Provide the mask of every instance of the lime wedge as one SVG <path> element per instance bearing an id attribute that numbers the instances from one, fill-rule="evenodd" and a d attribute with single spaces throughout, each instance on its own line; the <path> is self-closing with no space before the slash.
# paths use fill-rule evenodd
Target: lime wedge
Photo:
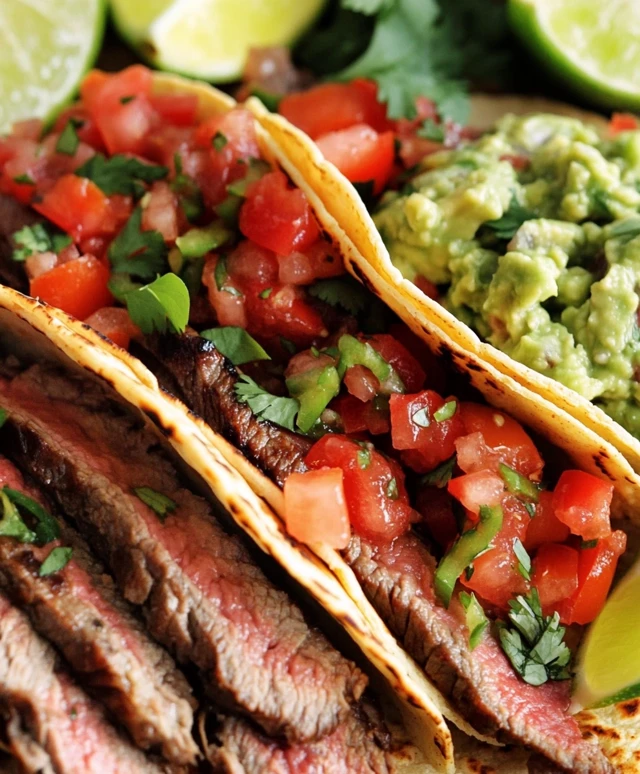
<path id="1" fill-rule="evenodd" d="M 111 0 L 113 19 L 121 35 L 145 59 L 153 66 L 216 82 L 231 81 L 240 78 L 250 47 L 289 46 L 313 23 L 327 0 L 135 0 Z"/>
<path id="2" fill-rule="evenodd" d="M 534 0 L 509 0 L 509 16 L 513 29 L 523 42 L 542 63 L 588 99 L 605 107 L 635 109 L 640 109 L 640 0 Z"/>
<path id="3" fill-rule="evenodd" d="M 8 130 L 13 122 L 32 117 L 47 118 L 72 97 L 82 76 L 94 61 L 103 38 L 106 13 L 105 0 L 0 0 L 0 133 Z"/>
<path id="4" fill-rule="evenodd" d="M 636 565 L 614 590 L 597 618 L 588 631 L 579 653 L 573 697 L 573 710 L 593 707 L 604 706 L 640 696 L 640 604 L 640 566 Z"/>

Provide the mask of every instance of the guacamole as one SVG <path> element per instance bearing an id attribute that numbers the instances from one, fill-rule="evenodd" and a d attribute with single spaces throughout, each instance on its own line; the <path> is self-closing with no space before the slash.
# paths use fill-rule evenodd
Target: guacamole
<path id="1" fill-rule="evenodd" d="M 532 115 L 523 117 L 505 116 L 493 132 L 454 150 L 438 152 L 425 158 L 415 176 L 401 191 L 386 193 L 373 217 L 396 266 L 412 281 L 420 275 L 439 287 L 441 303 L 480 336 L 516 360 L 564 384 L 600 406 L 640 439 L 640 331 L 638 325 L 640 268 L 640 131 L 626 132 L 607 140 L 576 119 L 547 115 Z"/>

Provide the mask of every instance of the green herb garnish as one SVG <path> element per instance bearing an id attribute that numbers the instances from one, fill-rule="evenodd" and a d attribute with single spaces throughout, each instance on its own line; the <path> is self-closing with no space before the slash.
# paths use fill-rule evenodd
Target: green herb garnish
<path id="1" fill-rule="evenodd" d="M 295 431 L 295 419 L 299 409 L 299 402 L 292 398 L 273 395 L 262 388 L 249 376 L 242 374 L 235 386 L 235 391 L 239 402 L 247 404 L 258 419 L 269 421 L 291 431 Z"/>
<path id="2" fill-rule="evenodd" d="M 135 495 L 146 505 L 152 509 L 163 524 L 168 514 L 176 510 L 177 506 L 176 502 L 167 496 L 149 487 L 144 486 L 133 489 Z"/>
<path id="3" fill-rule="evenodd" d="M 13 178 L 13 181 L 19 184 L 35 185 L 35 181 L 28 174 L 24 173 Z"/>
<path id="4" fill-rule="evenodd" d="M 397 500 L 399 497 L 399 493 L 397 481 L 395 476 L 388 481 L 386 488 L 386 495 L 389 499 L 393 500 Z"/>
<path id="5" fill-rule="evenodd" d="M 309 294 L 333 306 L 338 306 L 355 317 L 365 310 L 369 301 L 369 294 L 361 285 L 354 280 L 345 277 L 341 278 L 322 279 L 311 285 L 308 289 Z"/>
<path id="6" fill-rule="evenodd" d="M 598 543 L 598 538 L 590 540 L 584 541 L 584 539 L 581 543 L 581 549 L 591 549 L 596 547 Z"/>
<path id="7" fill-rule="evenodd" d="M 189 292 L 185 284 L 179 277 L 172 273 L 167 273 L 152 282 L 126 294 L 124 298 L 131 319 L 146 335 L 156 331 L 163 333 L 170 332 L 183 333 L 189 320 L 190 304 Z"/>
<path id="8" fill-rule="evenodd" d="M 8 416 L 8 413 L 6 409 L 2 408 L 0 408 L 0 427 L 1 429 L 4 425 Z"/>
<path id="9" fill-rule="evenodd" d="M 124 105 L 129 103 L 135 99 L 135 95 L 127 95 L 120 98 L 120 103 Z"/>
<path id="10" fill-rule="evenodd" d="M 70 116 L 67 122 L 57 141 L 55 148 L 56 152 L 71 156 L 75 155 L 80 141 L 76 130 L 84 125 L 84 121 Z"/>
<path id="11" fill-rule="evenodd" d="M 442 463 L 433 470 L 423 476 L 420 480 L 420 484 L 426 486 L 434 486 L 440 488 L 444 488 L 452 477 L 456 462 L 457 455 L 455 453 L 451 457 Z"/>
<path id="12" fill-rule="evenodd" d="M 219 222 L 215 222 L 207 226 L 191 229 L 176 239 L 176 244 L 185 258 L 197 258 L 202 257 L 207 253 L 218 248 L 230 240 L 233 236 L 232 232 Z"/>
<path id="13" fill-rule="evenodd" d="M 371 453 L 371 449 L 367 445 L 363 445 L 357 452 L 357 458 L 358 464 L 360 469 L 364 470 L 368 468 L 371 463 L 372 457 Z"/>
<path id="14" fill-rule="evenodd" d="M 6 486 L 5 486 L 2 491 L 14 505 L 33 516 L 38 521 L 35 530 L 35 542 L 42 544 L 46 544 L 57 539 L 60 535 L 60 528 L 57 520 L 36 501 L 24 493 Z"/>
<path id="15" fill-rule="evenodd" d="M 260 360 L 270 360 L 271 358 L 261 345 L 243 328 L 232 326 L 226 326 L 202 331 L 200 335 L 214 344 L 217 350 L 230 360 L 235 365 L 239 365 Z"/>
<path id="16" fill-rule="evenodd" d="M 150 280 L 165 269 L 168 251 L 162 235 L 157 231 L 153 230 L 145 231 L 141 230 L 142 210 L 137 206 L 123 228 L 110 245 L 108 252 L 108 256 L 114 272 L 127 273 L 145 280 Z"/>
<path id="17" fill-rule="evenodd" d="M 528 595 L 520 595 L 509 602 L 510 610 L 508 616 L 512 627 L 504 624 L 500 627 L 500 639 L 502 647 L 516 671 L 520 674 L 524 681 L 532 685 L 540 685 L 549 680 L 564 680 L 570 677 L 569 665 L 571 658 L 571 652 L 564 641 L 565 627 L 561 626 L 558 611 L 554 612 L 553 616 L 543 616 L 538 591 L 533 587 Z"/>
<path id="18" fill-rule="evenodd" d="M 23 520 L 16 506 L 9 498 L 4 489 L 0 491 L 0 503 L 2 507 L 2 517 L 0 520 L 0 536 L 11 537 L 23 543 L 31 543 L 35 542 L 36 536 L 34 532 L 30 530 Z"/>
<path id="19" fill-rule="evenodd" d="M 482 636 L 488 625 L 488 620 L 483 609 L 474 594 L 461 591 L 459 597 L 461 603 L 466 613 L 466 623 L 469 634 L 469 644 L 471 651 L 480 643 Z"/>
<path id="20" fill-rule="evenodd" d="M 108 158 L 101 153 L 97 153 L 77 169 L 75 171 L 75 175 L 91 179 L 106 195 L 119 194 L 129 195 L 139 199 L 144 194 L 145 189 L 141 181 L 148 183 L 165 178 L 168 173 L 167 167 L 143 162 L 135 158 L 117 154 Z"/>
<path id="21" fill-rule="evenodd" d="M 40 566 L 39 573 L 39 577 L 46 577 L 61 571 L 68 563 L 72 556 L 74 550 L 70 547 L 65 547 L 59 546 L 52 549 L 52 550 Z"/>
<path id="22" fill-rule="evenodd" d="M 445 139 L 445 127 L 441 124 L 436 124 L 433 119 L 426 119 L 421 126 L 416 132 L 417 136 L 436 142 L 443 143 Z"/>
<path id="23" fill-rule="evenodd" d="M 53 252 L 57 254 L 65 247 L 72 243 L 71 237 L 66 234 L 59 232 L 50 232 L 44 224 L 40 223 L 36 223 L 30 226 L 25 226 L 21 229 L 15 232 L 12 237 L 16 247 L 13 252 L 12 257 L 14 261 L 23 261 L 30 256 L 37 253 L 46 252 Z"/>
<path id="24" fill-rule="evenodd" d="M 515 538 L 513 544 L 513 550 L 518 562 L 517 568 L 519 573 L 525 580 L 530 581 L 531 579 L 531 559 L 523 544 L 519 538 Z"/>
<path id="25" fill-rule="evenodd" d="M 514 194 L 508 209 L 500 218 L 490 221 L 486 221 L 484 225 L 492 230 L 499 239 L 510 240 L 515 234 L 525 221 L 536 218 L 536 214 L 521 205 Z"/>
<path id="26" fill-rule="evenodd" d="M 266 289 L 260 292 L 259 294 L 259 298 L 264 299 L 268 299 L 272 292 L 273 292 L 273 288 L 266 288 Z"/>
<path id="27" fill-rule="evenodd" d="M 507 489 L 510 493 L 534 503 L 537 503 L 539 499 L 539 487 L 529 479 L 521 474 L 517 471 L 504 463 L 499 463 L 499 471 Z"/>
<path id="28" fill-rule="evenodd" d="M 219 152 L 227 145 L 228 141 L 227 137 L 218 130 L 212 139 L 212 145 L 217 152 Z"/>
<path id="29" fill-rule="evenodd" d="M 433 413 L 434 419 L 438 422 L 442 422 L 451 419 L 455 414 L 457 410 L 457 405 L 458 405 L 456 400 L 447 401 L 447 402 L 437 410 Z"/>

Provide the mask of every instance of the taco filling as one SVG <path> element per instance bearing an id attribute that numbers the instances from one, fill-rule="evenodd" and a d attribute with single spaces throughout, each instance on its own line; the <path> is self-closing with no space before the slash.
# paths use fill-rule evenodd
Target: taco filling
<path id="1" fill-rule="evenodd" d="M 82 103 L 69 109 L 42 141 L 28 125 L 0 143 L 1 190 L 39 213 L 39 221 L 24 207 L 25 226 L 4 236 L 5 276 L 23 264 L 31 293 L 85 320 L 109 337 L 144 357 L 163 383 L 284 489 L 286 529 L 301 542 L 340 550 L 378 613 L 443 694 L 478 731 L 523 744 L 562 769 L 575 772 L 610 772 L 611 767 L 598 747 L 585 740 L 568 710 L 572 656 L 581 626 L 593 620 L 604 603 L 627 538 L 610 525 L 611 484 L 572 469 L 554 477 L 526 430 L 506 415 L 454 392 L 432 354 L 375 298 L 345 274 L 341 255 L 319 226 L 306 195 L 260 152 L 251 115 L 240 108 L 200 123 L 192 100 L 153 96 L 149 72 L 137 66 L 117 75 L 89 74 L 82 88 Z M 141 466 L 137 454 L 152 447 L 140 437 L 121 449 L 130 429 L 77 386 L 35 369 L 0 385 L 0 404 L 7 408 L 21 463 L 37 479 L 54 469 L 58 502 L 105 540 L 106 556 L 129 599 L 145 607 L 155 636 L 169 636 L 163 610 L 152 601 L 161 571 L 155 562 L 171 563 L 196 633 L 176 651 L 206 674 L 216 662 L 217 689 L 265 729 L 298 742 L 338 728 L 346 706 L 357 701 L 363 686 L 350 666 L 342 662 L 317 712 L 306 711 L 311 694 L 274 661 L 273 692 L 254 694 L 260 676 L 249 677 L 274 633 L 242 641 L 233 602 L 221 596 L 222 630 L 237 633 L 242 660 L 225 665 L 216 632 L 198 621 L 212 591 L 203 560 L 222 562 L 244 590 L 239 596 L 261 623 L 264 610 L 250 589 L 257 583 L 242 559 L 228 564 L 237 547 L 218 557 L 219 536 L 195 504 L 176 526 L 186 497 L 162 459 Z M 173 505 L 160 521 L 130 490 L 142 482 Z M 87 487 L 87 503 L 117 502 L 117 518 L 104 519 L 100 506 L 86 513 L 76 502 L 75 481 Z M 135 537 L 136 552 L 129 552 L 120 529 Z M 244 733 L 240 720 L 226 723 L 225 732 Z M 262 754 L 251 739 L 236 747 Z M 60 396 L 75 396 L 66 408 Z M 301 701 L 287 701 L 294 689 Z"/>

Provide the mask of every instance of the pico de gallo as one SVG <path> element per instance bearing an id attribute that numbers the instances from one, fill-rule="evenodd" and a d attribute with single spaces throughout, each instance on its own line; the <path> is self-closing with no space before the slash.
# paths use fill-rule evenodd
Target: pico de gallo
<path id="1" fill-rule="evenodd" d="M 80 101 L 65 110 L 48 132 L 37 122 L 21 123 L 0 142 L 0 191 L 29 206 L 44 219 L 13 233 L 13 260 L 24 267 L 32 294 L 82 319 L 123 347 L 146 333 L 198 331 L 239 369 L 236 397 L 259 417 L 314 440 L 305 457 L 307 472 L 292 473 L 284 484 L 285 518 L 290 535 L 303 542 L 345 549 L 353 533 L 384 546 L 412 530 L 427 540 L 438 562 L 434 586 L 440 603 L 448 608 L 455 594 L 466 609 L 470 637 L 477 637 L 492 619 L 507 619 L 516 599 L 525 602 L 554 638 L 555 650 L 543 679 L 565 679 L 568 656 L 558 654 L 564 625 L 589 623 L 603 606 L 627 538 L 610 526 L 611 484 L 579 470 L 565 470 L 557 480 L 546 477 L 543 461 L 531 438 L 515 420 L 492 408 L 449 395 L 444 372 L 424 345 L 346 273 L 339 251 L 319 226 L 306 195 L 261 156 L 252 116 L 242 107 L 199 122 L 197 98 L 191 95 L 155 95 L 151 71 L 137 65 L 112 76 L 95 70 L 82 83 Z M 345 136 L 372 156 L 354 175 L 383 186 L 395 163 L 398 132 L 409 139 L 417 124 L 390 127 L 369 83 L 323 86 L 327 101 L 322 111 L 310 111 L 292 96 L 280 106 L 286 115 L 297 109 L 310 134 L 338 149 Z M 353 132 L 353 115 L 326 107 L 338 89 L 353 90 L 358 121 L 378 134 L 371 146 L 364 132 Z M 524 669 L 506 627 L 502 645 L 517 671 L 527 680 Z"/>

